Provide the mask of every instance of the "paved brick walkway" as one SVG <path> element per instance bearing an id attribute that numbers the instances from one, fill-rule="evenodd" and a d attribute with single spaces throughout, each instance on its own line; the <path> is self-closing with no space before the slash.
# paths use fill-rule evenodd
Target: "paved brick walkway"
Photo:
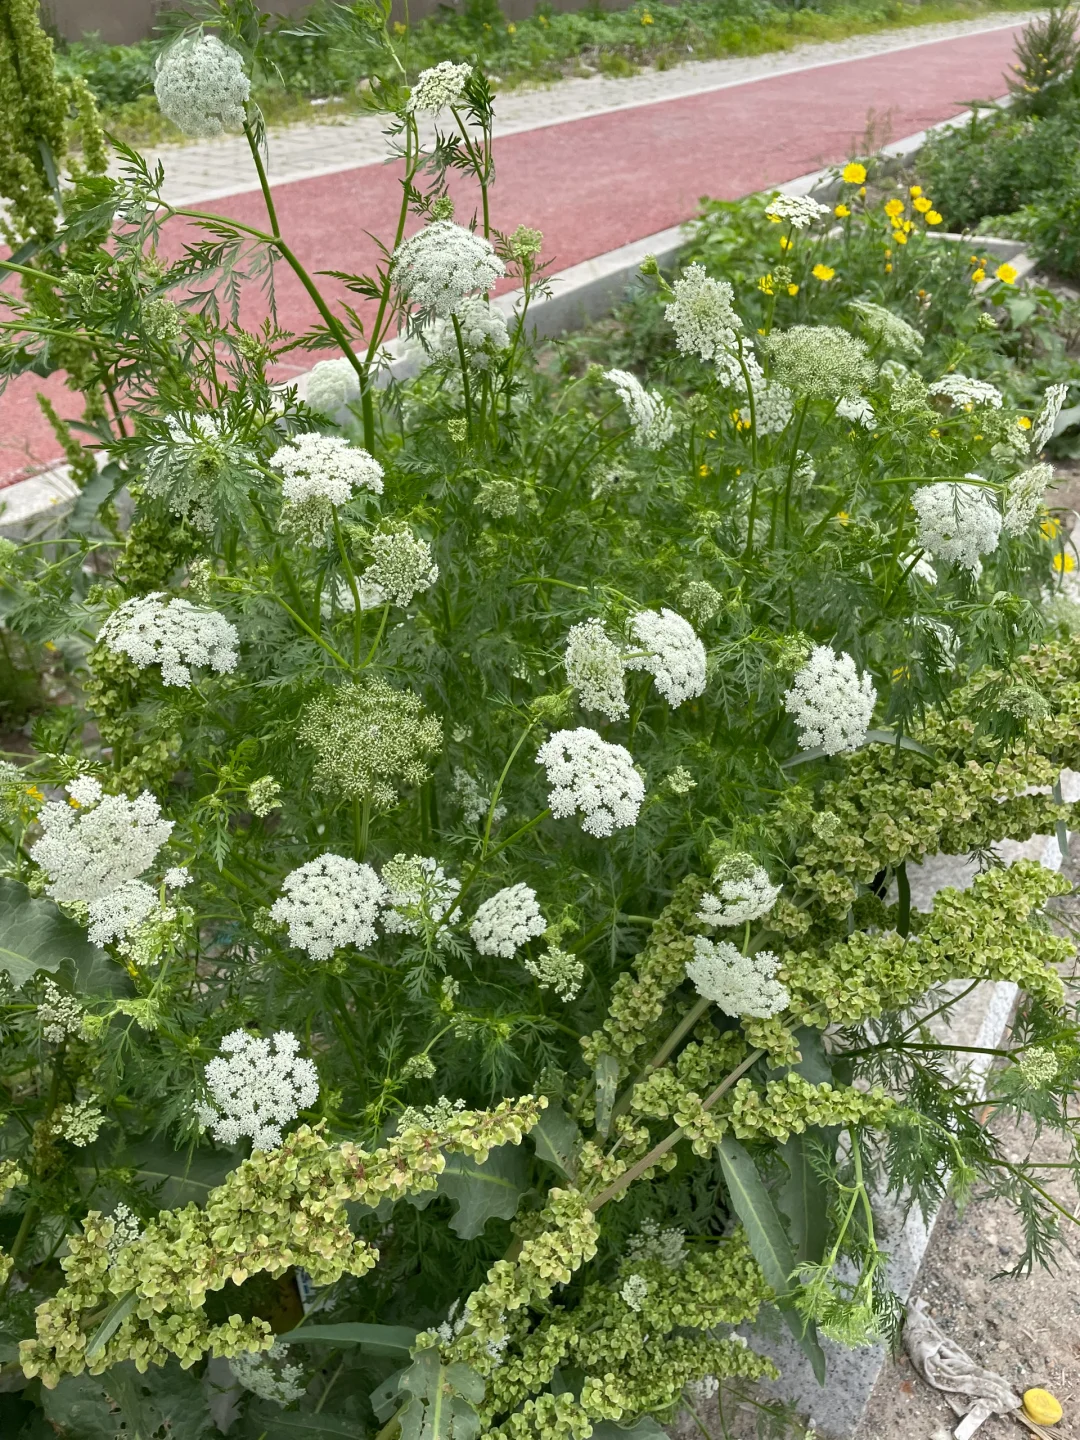
<path id="1" fill-rule="evenodd" d="M 693 217 L 702 196 L 738 197 L 858 153 L 872 121 L 877 142 L 911 134 L 960 112 L 971 99 L 1001 94 L 1019 22 L 908 46 L 898 51 L 842 60 L 660 99 L 564 121 L 559 115 L 496 139 L 498 182 L 493 193 L 493 223 L 503 231 L 525 222 L 545 233 L 545 250 L 556 271 Z M 310 270 L 365 270 L 375 261 L 375 246 L 366 233 L 392 234 L 400 194 L 396 166 L 372 162 L 279 184 L 274 193 L 283 232 Z M 0 400 L 0 485 L 58 457 L 58 448 L 36 405 L 36 391 L 48 393 L 63 414 L 77 415 L 80 402 L 55 378 L 21 377 Z M 278 317 L 287 328 L 302 330 L 315 318 L 309 301 L 294 277 L 279 266 Z M 265 223 L 261 195 L 247 191 L 216 199 L 210 208 L 252 224 Z M 462 179 L 453 188 L 460 219 L 472 213 L 476 195 Z M 253 300 L 245 319 L 262 318 Z"/>

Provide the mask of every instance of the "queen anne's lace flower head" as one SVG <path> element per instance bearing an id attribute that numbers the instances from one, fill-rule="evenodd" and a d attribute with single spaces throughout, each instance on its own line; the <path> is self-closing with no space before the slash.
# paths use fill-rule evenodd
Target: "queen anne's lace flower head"
<path id="1" fill-rule="evenodd" d="M 375 924 L 386 896 L 385 887 L 371 866 L 328 852 L 293 871 L 283 881 L 282 894 L 271 908 L 271 916 L 277 923 L 287 926 L 290 942 L 316 960 L 329 960 L 337 949 L 350 945 L 362 949 L 374 943 L 376 936 Z"/>
<path id="2" fill-rule="evenodd" d="M 463 821 L 469 825 L 475 825 L 486 821 L 491 804 L 491 796 L 484 793 L 476 779 L 464 767 L 456 766 L 452 773 L 451 798 L 461 807 Z M 506 806 L 499 802 L 491 812 L 492 826 L 497 825 L 506 815 Z"/>
<path id="3" fill-rule="evenodd" d="M 698 935 L 694 940 L 694 959 L 686 964 L 686 972 L 701 997 L 719 1005 L 724 1012 L 734 1017 L 770 1018 L 783 1012 L 791 1002 L 789 992 L 775 977 L 780 965 L 775 953 L 763 950 L 745 957 L 732 943 L 724 941 L 714 942 Z"/>
<path id="4" fill-rule="evenodd" d="M 724 602 L 723 595 L 708 582 L 703 580 L 696 580 L 688 583 L 680 595 L 680 604 L 699 624 L 706 624 L 723 610 Z"/>
<path id="5" fill-rule="evenodd" d="M 154 89 L 162 113 L 187 135 L 197 138 L 208 138 L 221 134 L 226 127 L 233 128 L 243 125 L 250 86 L 240 54 L 213 35 L 200 34 L 180 38 L 157 59 Z"/>
<path id="6" fill-rule="evenodd" d="M 540 989 L 553 991 L 560 1000 L 568 1002 L 577 997 L 584 975 L 584 964 L 572 952 L 568 952 L 552 944 L 537 960 L 528 959 L 524 961 L 524 968 L 535 978 Z"/>
<path id="7" fill-rule="evenodd" d="M 406 607 L 417 593 L 427 590 L 436 582 L 439 572 L 437 564 L 433 561 L 430 545 L 407 530 L 376 532 L 369 541 L 373 559 L 363 577 L 366 584 L 377 589 L 391 602 L 402 607 Z"/>
<path id="8" fill-rule="evenodd" d="M 486 956 L 512 957 L 521 946 L 545 931 L 547 924 L 540 912 L 535 891 L 526 884 L 520 883 L 502 889 L 479 906 L 470 927 L 470 935 L 479 953 Z"/>
<path id="9" fill-rule="evenodd" d="M 635 444 L 657 452 L 674 434 L 674 420 L 666 403 L 657 391 L 645 389 L 633 374 L 624 370 L 615 369 L 605 372 L 605 378 L 612 382 L 626 409 L 631 422 Z"/>
<path id="10" fill-rule="evenodd" d="M 314 1063 L 299 1056 L 299 1042 L 293 1033 L 281 1030 L 268 1040 L 239 1028 L 221 1039 L 221 1053 L 204 1067 L 208 1101 L 197 1106 L 196 1114 L 202 1128 L 209 1128 L 220 1144 L 234 1144 L 244 1136 L 251 1137 L 254 1149 L 272 1149 L 282 1144 L 282 1127 L 316 1102 L 320 1090 Z"/>
<path id="11" fill-rule="evenodd" d="M 432 222 L 403 243 L 395 253 L 392 264 L 392 274 L 399 291 L 421 309 L 448 318 L 475 291 L 488 291 L 505 272 L 505 268 L 486 239 L 446 219 Z"/>
<path id="12" fill-rule="evenodd" d="M 984 405 L 997 409 L 1002 407 L 1003 397 L 997 388 L 988 382 L 954 373 L 950 373 L 928 386 L 928 394 L 946 397 L 952 404 L 961 407 L 970 407 Z"/>
<path id="13" fill-rule="evenodd" d="M 742 329 L 742 321 L 733 308 L 733 288 L 729 283 L 710 278 L 701 264 L 691 264 L 673 284 L 674 300 L 665 307 L 665 315 L 675 332 L 677 347 L 681 352 L 695 354 L 705 361 L 715 360 L 720 354 L 731 351 L 737 343 L 737 332 Z"/>
<path id="14" fill-rule="evenodd" d="M 681 1267 L 687 1256 L 684 1230 L 674 1227 L 662 1229 L 655 1219 L 648 1217 L 641 1222 L 640 1231 L 627 1241 L 627 1256 L 632 1263 L 655 1262 L 675 1271 Z"/>
<path id="15" fill-rule="evenodd" d="M 91 941 L 102 945 L 146 918 L 156 900 L 153 888 L 137 878 L 152 865 L 173 830 L 173 822 L 162 818 L 157 800 L 146 790 L 133 801 L 124 796 L 103 796 L 92 777 L 82 777 L 71 783 L 88 802 L 77 809 L 54 801 L 45 805 L 38 817 L 44 834 L 31 851 L 32 857 L 49 878 L 45 894 L 62 903 L 83 903 L 88 905 Z"/>
<path id="16" fill-rule="evenodd" d="M 430 773 L 425 758 L 442 747 L 442 726 L 437 718 L 425 714 L 421 700 L 413 692 L 392 687 L 379 675 L 354 684 L 341 685 L 313 699 L 303 711 L 297 737 L 314 750 L 317 760 L 314 777 L 319 788 L 348 799 L 369 797 L 378 809 L 389 808 L 397 802 L 397 784 L 422 785 Z"/>
<path id="17" fill-rule="evenodd" d="M 647 1280 L 639 1274 L 631 1274 L 624 1282 L 619 1292 L 621 1298 L 630 1310 L 639 1313 L 649 1294 L 649 1285 Z"/>
<path id="18" fill-rule="evenodd" d="M 626 718 L 629 713 L 624 690 L 625 665 L 620 648 L 607 634 L 601 621 L 594 617 L 571 627 L 567 640 L 565 663 L 568 681 L 577 691 L 581 705 L 586 709 L 599 711 L 613 721 Z"/>
<path id="19" fill-rule="evenodd" d="M 113 1231 L 107 1242 L 107 1248 L 110 1264 L 114 1264 L 125 1247 L 141 1238 L 143 1231 L 138 1218 L 128 1206 L 121 1201 L 112 1212 Z"/>
<path id="20" fill-rule="evenodd" d="M 1040 413 L 1030 433 L 1030 445 L 1033 454 L 1038 454 L 1054 435 L 1058 419 L 1068 392 L 1068 384 L 1060 383 L 1048 386 Z"/>
<path id="21" fill-rule="evenodd" d="M 765 209 L 765 216 L 775 220 L 789 222 L 793 228 L 800 230 L 807 228 L 818 219 L 831 214 L 830 207 L 805 196 L 798 196 L 781 193 L 771 200 Z"/>
<path id="22" fill-rule="evenodd" d="M 773 332 L 762 343 L 772 362 L 774 378 L 802 397 L 828 399 L 854 398 L 873 381 L 876 373 L 864 342 L 836 326 L 797 325 L 787 330 Z"/>
<path id="23" fill-rule="evenodd" d="M 764 868 L 756 864 L 750 856 L 738 855 L 721 862 L 714 872 L 712 879 L 712 891 L 703 895 L 697 917 L 702 923 L 712 926 L 737 926 L 769 915 L 782 887 L 772 884 Z"/>
<path id="24" fill-rule="evenodd" d="M 318 361 L 308 375 L 305 393 L 305 401 L 310 408 L 327 417 L 335 417 L 348 405 L 360 398 L 360 382 L 355 370 L 346 358 Z"/>
<path id="25" fill-rule="evenodd" d="M 164 685 L 187 687 L 192 683 L 191 666 L 206 666 L 219 674 L 232 672 L 236 669 L 238 637 L 236 628 L 217 611 L 199 609 L 183 599 L 166 600 L 161 591 L 125 600 L 103 623 L 98 637 L 114 654 L 126 654 L 141 670 L 159 664 Z"/>
<path id="26" fill-rule="evenodd" d="M 920 332 L 907 322 L 886 308 L 866 300 L 855 300 L 850 303 L 850 308 L 855 311 L 865 331 L 873 342 L 881 344 L 884 348 L 914 357 L 921 353 L 924 341 Z"/>
<path id="27" fill-rule="evenodd" d="M 443 868 L 434 858 L 400 853 L 385 863 L 382 869 L 382 881 L 386 889 L 383 925 L 386 932 L 419 935 L 440 926 L 454 924 L 460 916 L 454 903 L 461 887 L 460 882 L 446 875 Z M 445 941 L 448 935 L 444 927 L 439 938 Z"/>
<path id="28" fill-rule="evenodd" d="M 616 829 L 635 825 L 645 792 L 644 783 L 633 765 L 633 758 L 624 747 L 606 742 L 591 728 L 556 731 L 537 753 L 537 763 L 545 765 L 549 787 L 549 805 L 555 818 L 565 818 L 580 810 L 582 830 L 597 837 L 609 837 Z"/>
<path id="29" fill-rule="evenodd" d="M 953 482 L 938 482 L 915 490 L 913 504 L 918 516 L 917 544 L 940 560 L 953 563 L 974 573 L 981 568 L 980 556 L 991 553 L 998 547 L 1002 518 L 988 491 L 982 485 Z"/>
<path id="30" fill-rule="evenodd" d="M 47 978 L 43 981 L 42 999 L 37 1008 L 37 1018 L 42 1027 L 42 1037 L 48 1044 L 61 1044 L 65 1039 L 81 1036 L 84 1032 L 85 1012 L 81 1004 L 73 997 L 62 992 L 52 979 Z"/>
<path id="31" fill-rule="evenodd" d="M 284 1407 L 301 1398 L 307 1392 L 306 1373 L 303 1367 L 290 1361 L 290 1347 L 276 1340 L 271 1348 L 264 1352 L 246 1352 L 230 1357 L 228 1363 L 234 1377 L 239 1384 L 263 1400 Z"/>
<path id="32" fill-rule="evenodd" d="M 410 113 L 423 113 L 436 115 L 444 109 L 459 104 L 472 71 L 472 66 L 468 63 L 455 64 L 449 60 L 444 60 L 435 66 L 420 72 L 406 104 L 406 110 Z"/>
<path id="33" fill-rule="evenodd" d="M 1043 506 L 1046 489 L 1053 482 L 1054 474 L 1052 466 L 1046 463 L 1038 463 L 1013 478 L 1008 483 L 1002 520 L 1002 528 L 1006 534 L 1014 536 L 1022 534 L 1039 513 Z"/>
<path id="34" fill-rule="evenodd" d="M 703 693 L 706 686 L 706 654 L 701 641 L 687 621 L 671 609 L 664 608 L 659 612 L 647 610 L 636 613 L 629 622 L 631 633 L 648 654 L 631 656 L 626 662 L 628 669 L 645 670 L 652 674 L 657 689 L 673 708 Z"/>
<path id="35" fill-rule="evenodd" d="M 461 332 L 462 344 L 471 366 L 477 369 L 489 369 L 494 358 L 509 348 L 510 342 L 506 319 L 502 311 L 481 296 L 465 298 L 454 310 L 453 315 Z M 452 320 L 436 323 L 430 342 L 432 353 L 458 360 L 457 335 Z"/>
<path id="36" fill-rule="evenodd" d="M 333 522 L 332 507 L 343 507 L 359 492 L 365 490 L 377 495 L 383 492 L 383 468 L 365 449 L 350 445 L 343 437 L 307 432 L 296 436 L 278 448 L 269 464 L 282 474 L 282 492 L 285 504 L 283 519 L 285 524 L 316 539 L 327 535 Z"/>
<path id="37" fill-rule="evenodd" d="M 868 430 L 872 430 L 876 422 L 873 408 L 870 402 L 862 396 L 849 399 L 842 399 L 838 401 L 836 408 L 836 414 L 841 418 L 861 425 Z"/>
<path id="38" fill-rule="evenodd" d="M 805 665 L 795 673 L 792 688 L 785 692 L 784 705 L 799 728 L 799 745 L 805 749 L 821 747 L 828 756 L 856 748 L 865 741 L 876 700 L 876 691 L 868 675 L 859 676 L 852 657 L 845 653 L 837 654 L 828 646 L 815 646 Z"/>

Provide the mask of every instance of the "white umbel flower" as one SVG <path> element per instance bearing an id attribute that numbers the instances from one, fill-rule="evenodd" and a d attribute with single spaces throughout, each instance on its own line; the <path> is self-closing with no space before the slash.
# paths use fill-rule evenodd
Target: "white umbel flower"
<path id="1" fill-rule="evenodd" d="M 154 89 L 162 113 L 187 135 L 196 138 L 208 138 L 221 134 L 224 129 L 241 127 L 245 118 L 245 105 L 250 93 L 250 81 L 245 73 L 242 56 L 213 35 L 199 34 L 181 38 L 157 59 Z"/>
<path id="2" fill-rule="evenodd" d="M 724 1012 L 734 1017 L 747 1016 L 765 1019 L 782 1013 L 790 1003 L 790 994 L 775 977 L 780 964 L 777 955 L 765 950 L 745 957 L 732 943 L 724 941 L 714 942 L 698 935 L 694 941 L 694 959 L 686 964 L 686 973 L 701 997 L 719 1005 Z"/>
<path id="3" fill-rule="evenodd" d="M 204 1067 L 208 1101 L 197 1106 L 196 1114 L 202 1128 L 209 1128 L 219 1143 L 234 1144 L 245 1135 L 251 1138 L 254 1150 L 274 1149 L 282 1144 L 282 1127 L 316 1102 L 320 1090 L 314 1063 L 299 1056 L 299 1042 L 292 1032 L 279 1031 L 269 1040 L 239 1029 L 221 1039 L 221 1053 Z"/>
<path id="4" fill-rule="evenodd" d="M 459 359 L 457 336 L 453 323 L 456 317 L 469 365 L 477 369 L 490 369 L 494 357 L 509 348 L 510 340 L 506 319 L 502 311 L 480 295 L 465 299 L 454 311 L 450 320 L 436 322 L 430 343 L 433 353 L 453 359 Z"/>
<path id="5" fill-rule="evenodd" d="M 984 486 L 954 482 L 939 482 L 916 489 L 912 502 L 918 516 L 917 544 L 940 560 L 953 563 L 976 574 L 981 568 L 980 556 L 991 553 L 997 549 L 1003 519 Z"/>
<path id="6" fill-rule="evenodd" d="M 337 949 L 350 945 L 363 949 L 376 940 L 375 923 L 385 899 L 385 887 L 371 866 L 328 852 L 293 871 L 283 881 L 283 893 L 270 909 L 273 919 L 288 928 L 290 942 L 316 960 L 329 960 Z"/>
<path id="7" fill-rule="evenodd" d="M 146 790 L 133 800 L 123 796 L 99 796 L 97 801 L 77 809 L 54 801 L 44 806 L 38 818 L 44 833 L 30 853 L 49 878 L 45 893 L 61 903 L 83 903 L 88 906 L 91 941 L 103 945 L 145 919 L 155 902 L 154 888 L 137 878 L 151 866 L 172 832 L 174 822 L 163 819 L 156 799 Z M 94 792 L 83 783 L 90 777 L 82 777 L 71 784 L 85 797 Z"/>
<path id="8" fill-rule="evenodd" d="M 629 714 L 624 689 L 625 665 L 620 648 L 607 634 L 600 619 L 591 618 L 570 628 L 565 655 L 565 665 L 568 681 L 577 691 L 581 705 L 586 709 L 599 711 L 613 721 L 626 718 Z"/>
<path id="9" fill-rule="evenodd" d="M 337 416 L 348 405 L 360 398 L 360 383 L 356 371 L 346 358 L 318 361 L 307 376 L 305 395 L 306 404 L 312 409 L 330 418 Z"/>
<path id="10" fill-rule="evenodd" d="M 702 923 L 712 926 L 736 926 L 762 918 L 771 912 L 782 887 L 771 883 L 768 873 L 748 856 L 735 856 L 721 863 L 714 872 L 712 879 L 712 891 L 703 895 L 697 917 Z"/>
<path id="11" fill-rule="evenodd" d="M 634 442 L 645 449 L 659 451 L 674 433 L 675 425 L 669 408 L 659 392 L 645 389 L 634 375 L 624 370 L 613 369 L 605 372 L 605 378 L 613 383 L 626 409 L 632 425 Z"/>
<path id="12" fill-rule="evenodd" d="M 830 646 L 815 646 L 805 665 L 795 674 L 792 688 L 785 692 L 784 705 L 799 728 L 799 744 L 804 750 L 820 746 L 828 756 L 856 748 L 865 741 L 876 700 L 876 691 L 868 675 L 859 676 L 852 657 L 845 653 L 837 654 Z"/>
<path id="13" fill-rule="evenodd" d="M 270 1350 L 263 1352 L 246 1352 L 230 1357 L 228 1363 L 236 1381 L 259 1398 L 284 1407 L 306 1394 L 305 1371 L 303 1367 L 291 1362 L 289 1358 L 291 1347 L 276 1340 Z"/>
<path id="14" fill-rule="evenodd" d="M 855 300 L 850 302 L 850 308 L 854 310 L 862 323 L 865 330 L 872 340 L 891 350 L 896 350 L 913 357 L 921 353 L 924 342 L 922 334 L 907 322 L 886 308 L 866 300 Z"/>
<path id="15" fill-rule="evenodd" d="M 520 947 L 536 936 L 543 934 L 547 923 L 540 912 L 535 891 L 526 884 L 520 883 L 502 889 L 479 906 L 470 927 L 470 935 L 480 955 L 511 958 Z"/>
<path id="16" fill-rule="evenodd" d="M 188 688 L 192 682 L 191 666 L 205 666 L 220 674 L 234 672 L 237 662 L 238 634 L 236 628 L 217 611 L 199 609 L 183 599 L 166 600 L 161 591 L 125 600 L 106 620 L 98 636 L 114 654 L 125 654 L 141 669 L 160 665 L 163 684 Z"/>
<path id="17" fill-rule="evenodd" d="M 435 858 L 400 853 L 385 863 L 382 869 L 382 881 L 386 890 L 384 904 L 388 907 L 383 916 L 383 926 L 387 933 L 420 935 L 426 928 L 455 923 L 460 915 L 454 904 L 461 887 L 460 882 L 447 876 Z"/>
<path id="18" fill-rule="evenodd" d="M 860 396 L 852 398 L 842 398 L 837 402 L 836 413 L 840 418 L 859 424 L 868 430 L 872 430 L 876 422 L 873 408 L 871 404 L 866 398 Z"/>
<path id="19" fill-rule="evenodd" d="M 609 836 L 617 829 L 635 825 L 645 792 L 644 784 L 633 764 L 633 758 L 624 747 L 606 742 L 591 728 L 556 731 L 537 753 L 537 763 L 545 765 L 549 787 L 549 804 L 554 818 L 565 818 L 580 810 L 582 830 L 599 838 Z"/>
<path id="20" fill-rule="evenodd" d="M 765 208 L 765 216 L 780 221 L 788 221 L 794 229 L 803 230 L 822 217 L 831 214 L 830 207 L 808 197 L 791 195 L 780 193 Z"/>
<path id="21" fill-rule="evenodd" d="M 633 656 L 626 661 L 627 669 L 646 670 L 652 674 L 657 689 L 673 709 L 687 700 L 701 695 L 706 687 L 706 653 L 703 645 L 693 628 L 684 618 L 669 608 L 659 611 L 645 610 L 634 615 L 629 622 L 631 633 L 648 654 Z"/>
<path id="22" fill-rule="evenodd" d="M 742 321 L 733 309 L 733 288 L 729 283 L 710 278 L 701 264 L 691 264 L 672 286 L 674 300 L 665 307 L 665 317 L 674 329 L 678 351 L 697 355 L 704 361 L 714 360 L 720 355 L 731 351 L 737 343 L 737 332 L 742 329 Z"/>
<path id="23" fill-rule="evenodd" d="M 462 99 L 465 86 L 472 72 L 472 67 L 469 63 L 455 64 L 451 61 L 445 60 L 434 66 L 421 72 L 406 103 L 406 112 L 436 115 L 446 108 L 456 106 Z"/>
<path id="24" fill-rule="evenodd" d="M 365 449 L 351 445 L 342 437 L 308 432 L 296 436 L 279 447 L 270 461 L 271 466 L 282 474 L 282 493 L 287 504 L 297 505 L 312 500 L 321 500 L 340 507 L 348 503 L 359 490 L 367 490 L 375 494 L 383 493 L 383 468 Z"/>
<path id="25" fill-rule="evenodd" d="M 565 1002 L 571 1002 L 578 995 L 585 973 L 584 964 L 571 952 L 565 951 L 554 945 L 550 945 L 537 960 L 527 959 L 523 962 L 525 970 L 535 978 L 540 989 L 553 991 L 559 999 Z"/>
<path id="26" fill-rule="evenodd" d="M 957 407 L 970 407 L 986 405 L 999 410 L 1003 404 L 1003 398 L 1000 391 L 988 382 L 955 373 L 945 375 L 928 387 L 929 394 L 943 396 Z"/>
<path id="27" fill-rule="evenodd" d="M 1043 506 L 1046 489 L 1053 482 L 1054 474 L 1052 466 L 1046 463 L 1039 463 L 1030 467 L 1009 481 L 1006 492 L 1004 513 L 1002 519 L 1002 528 L 1006 534 L 1014 536 L 1022 534 L 1039 513 Z"/>
<path id="28" fill-rule="evenodd" d="M 1050 386 L 1045 393 L 1043 404 L 1039 415 L 1031 431 L 1030 438 L 1031 452 L 1037 455 L 1054 435 L 1056 424 L 1068 392 L 1068 384 L 1059 383 Z"/>
<path id="29" fill-rule="evenodd" d="M 439 572 L 437 564 L 433 561 L 430 544 L 406 530 L 375 533 L 369 541 L 373 559 L 363 577 L 365 584 L 384 595 L 386 600 L 402 607 L 407 606 L 416 594 L 427 590 L 436 582 Z"/>
<path id="30" fill-rule="evenodd" d="M 477 291 L 487 292 L 505 273 L 505 268 L 486 239 L 447 220 L 432 222 L 401 244 L 392 260 L 392 275 L 399 291 L 422 310 L 447 318 L 461 306 L 466 297 Z"/>

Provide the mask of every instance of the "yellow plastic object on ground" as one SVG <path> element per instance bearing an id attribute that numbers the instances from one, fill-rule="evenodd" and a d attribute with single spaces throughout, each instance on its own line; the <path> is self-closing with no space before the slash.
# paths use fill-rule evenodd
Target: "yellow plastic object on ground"
<path id="1" fill-rule="evenodd" d="M 1060 1402 L 1045 1389 L 1033 1388 L 1023 1392 L 1023 1408 L 1026 1415 L 1037 1424 L 1050 1425 L 1058 1423 L 1062 1418 L 1063 1411 Z"/>

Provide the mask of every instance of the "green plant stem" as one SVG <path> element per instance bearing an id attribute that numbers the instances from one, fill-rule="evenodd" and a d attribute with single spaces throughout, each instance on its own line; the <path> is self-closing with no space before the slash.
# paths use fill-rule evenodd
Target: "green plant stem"
<path id="1" fill-rule="evenodd" d="M 792 444 L 792 450 L 785 484 L 783 508 L 784 532 L 786 539 L 790 526 L 790 504 L 794 478 L 799 452 L 799 443 L 810 401 L 808 396 L 804 401 L 800 411 Z"/>
<path id="2" fill-rule="evenodd" d="M 273 236 L 280 239 L 280 229 L 271 189 L 260 151 L 249 121 L 245 118 L 243 126 L 244 133 L 247 139 L 257 173 Z"/>
<path id="3" fill-rule="evenodd" d="M 466 422 L 467 436 L 471 444 L 473 440 L 473 427 L 471 394 L 467 358 L 460 324 L 457 314 L 452 314 L 451 318 L 455 334 L 461 369 Z"/>
<path id="4" fill-rule="evenodd" d="M 354 606 L 353 619 L 353 669 L 358 671 L 360 667 L 360 655 L 363 618 L 357 581 L 347 551 L 338 513 L 338 506 L 333 506 L 333 522 L 335 539 L 353 601 Z"/>
<path id="5" fill-rule="evenodd" d="M 313 639 L 343 668 L 347 670 L 353 670 L 350 662 L 320 636 L 305 619 L 294 610 L 290 605 L 274 592 L 270 591 L 271 596 L 309 636 Z"/>
<path id="6" fill-rule="evenodd" d="M 374 412 L 371 382 L 372 366 L 382 338 L 384 324 L 393 288 L 392 269 L 388 264 L 364 362 L 365 379 L 362 383 L 361 399 L 365 447 L 373 453 L 375 439 Z M 419 148 L 418 143 L 414 150 L 415 120 L 410 116 L 407 121 L 406 136 L 405 173 L 402 182 L 402 195 L 392 253 L 400 247 L 408 217 L 409 201 Z"/>
<path id="7" fill-rule="evenodd" d="M 11 1267 L 0 1294 L 5 1296 L 15 1273 L 18 1261 L 32 1233 L 40 1212 L 37 1202 L 30 1199 L 9 1253 Z M 63 1078 L 63 1063 L 67 1043 L 65 1038 L 59 1045 L 53 1061 L 53 1068 L 46 1100 L 45 1111 L 41 1125 L 46 1132 L 51 1126 L 52 1117 L 57 1105 Z"/>
<path id="8" fill-rule="evenodd" d="M 589 1208 L 595 1213 L 606 1203 L 620 1194 L 678 1143 L 686 1132 L 680 1127 L 670 1133 L 637 1162 L 625 1171 L 589 1202 Z M 728 1076 L 724 1078 L 702 1103 L 702 1110 L 707 1111 L 723 1096 L 754 1063 L 766 1053 L 764 1049 L 756 1048 Z"/>

